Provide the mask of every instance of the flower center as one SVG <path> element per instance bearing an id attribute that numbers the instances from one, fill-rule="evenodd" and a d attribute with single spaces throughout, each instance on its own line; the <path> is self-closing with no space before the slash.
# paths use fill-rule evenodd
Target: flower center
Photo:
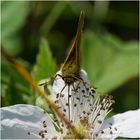
<path id="1" fill-rule="evenodd" d="M 61 93 L 62 89 L 59 93 L 56 94 L 56 99 L 55 103 L 58 105 L 61 110 L 63 110 L 64 116 L 66 116 L 69 120 L 76 128 L 78 132 L 80 137 L 76 136 L 73 134 L 71 132 L 68 128 L 68 127 L 63 124 L 63 128 L 62 129 L 64 133 L 63 134 L 63 138 L 67 138 L 67 139 L 72 138 L 79 138 L 81 139 L 86 138 L 90 139 L 93 138 L 97 138 L 97 135 L 100 131 L 101 126 L 107 114 L 111 111 L 110 108 L 110 107 L 114 101 L 113 102 L 112 97 L 111 95 L 103 97 L 99 97 L 96 99 L 95 100 L 94 95 L 95 89 L 91 87 L 90 86 L 87 82 L 83 81 L 78 81 L 71 85 L 67 85 L 70 87 L 65 87 L 65 91 L 64 89 Z"/>

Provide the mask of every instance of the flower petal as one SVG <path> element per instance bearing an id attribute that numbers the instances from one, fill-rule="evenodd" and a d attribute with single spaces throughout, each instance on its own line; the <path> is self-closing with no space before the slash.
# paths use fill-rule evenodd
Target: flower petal
<path id="1" fill-rule="evenodd" d="M 139 121 L 140 113 L 140 109 L 134 111 L 130 111 L 120 114 L 116 115 L 105 121 L 103 125 L 102 126 L 101 130 L 102 134 L 100 137 L 103 138 L 108 138 L 113 139 L 117 137 L 122 137 L 135 138 L 139 138 L 140 136 L 140 119 Z"/>
<path id="2" fill-rule="evenodd" d="M 76 81 L 70 85 L 66 85 L 65 82 L 59 75 L 62 75 L 61 71 L 58 72 L 55 81 L 54 79 L 53 87 L 53 91 L 54 91 L 52 96 L 55 95 L 56 97 L 56 102 L 61 108 L 64 112 L 65 115 L 72 121 L 76 122 L 79 118 L 80 116 L 83 112 L 83 110 L 87 110 L 88 107 L 89 109 L 90 104 L 94 103 L 93 102 L 92 95 L 92 89 L 90 87 L 86 72 L 83 70 L 81 70 L 80 73 L 80 78 L 82 78 L 82 80 L 80 80 L 80 79 Z M 77 117 L 78 115 L 78 118 Z"/>
<path id="3" fill-rule="evenodd" d="M 51 95 L 49 95 L 53 98 L 51 99 L 54 99 L 55 103 L 60 106 L 62 110 L 65 110 L 66 105 L 68 101 L 68 86 L 65 86 L 65 82 L 64 81 L 59 75 L 63 75 L 61 73 L 61 71 L 58 71 L 56 75 L 57 75 L 56 78 L 53 83 L 53 91 Z M 66 116 L 68 117 L 68 113 L 66 113 L 67 115 Z M 70 90 L 70 95 L 71 93 L 71 88 Z"/>
<path id="4" fill-rule="evenodd" d="M 29 105 L 19 104 L 21 105 L 16 105 L 8 107 L 5 107 L 1 108 L 1 116 L 2 114 L 1 121 L 1 133 L 2 139 L 41 139 L 44 137 L 50 139 L 54 137 L 54 136 L 58 136 L 58 132 L 55 130 L 52 119 L 50 117 L 47 113 L 44 113 L 44 111 L 38 107 L 30 105 Z"/>

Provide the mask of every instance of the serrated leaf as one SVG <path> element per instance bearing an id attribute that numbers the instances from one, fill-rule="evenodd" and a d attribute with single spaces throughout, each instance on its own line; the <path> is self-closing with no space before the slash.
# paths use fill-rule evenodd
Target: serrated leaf
<path id="1" fill-rule="evenodd" d="M 55 62 L 52 57 L 51 51 L 50 51 L 48 42 L 44 39 L 42 39 L 39 47 L 39 53 L 37 57 L 37 62 L 34 67 L 33 70 L 32 74 L 34 79 L 38 82 L 42 79 L 45 79 L 49 77 L 54 75 L 56 72 L 56 66 Z"/>
<path id="2" fill-rule="evenodd" d="M 128 80 L 134 77 L 138 76 L 138 42 L 130 42 L 126 43 L 113 36 L 109 35 L 98 35 L 91 32 L 89 32 L 85 34 L 82 43 L 83 61 L 83 65 L 85 69 L 89 75 L 89 78 L 91 81 L 98 89 L 101 93 L 105 93 L 109 92 L 118 87 L 124 83 Z"/>

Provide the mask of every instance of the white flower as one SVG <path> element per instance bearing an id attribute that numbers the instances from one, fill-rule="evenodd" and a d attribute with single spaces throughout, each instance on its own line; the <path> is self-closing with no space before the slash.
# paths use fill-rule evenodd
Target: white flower
<path id="1" fill-rule="evenodd" d="M 83 125 L 86 132 L 85 133 L 83 132 L 85 136 L 85 138 L 94 139 L 98 138 L 96 139 L 103 138 L 101 139 L 107 138 L 111 139 L 115 138 L 119 136 L 124 137 L 128 137 L 133 138 L 140 137 L 140 133 L 138 127 L 139 129 L 140 122 L 138 118 L 139 114 L 139 110 L 126 113 L 117 116 L 117 115 L 106 121 L 104 121 L 105 118 L 107 114 L 111 111 L 110 107 L 114 101 L 112 100 L 112 96 L 99 97 L 96 99 L 92 98 L 94 97 L 94 92 L 95 92 L 94 88 L 90 87 L 86 72 L 83 70 L 81 70 L 81 78 L 85 81 L 78 81 L 74 83 L 74 85 L 69 86 L 70 90 L 68 90 L 68 86 L 64 89 L 62 93 L 61 92 L 65 84 L 63 80 L 58 75 L 56 78 L 53 85 L 54 92 L 52 93 L 56 94 L 56 104 L 58 104 L 63 111 L 65 115 L 69 118 L 70 122 L 74 123 L 80 130 L 81 124 Z M 57 73 L 61 75 L 61 72 L 60 71 Z M 131 113 L 133 112 L 134 114 Z M 131 132 L 130 134 L 128 133 Z"/>
<path id="2" fill-rule="evenodd" d="M 46 136 L 49 140 L 50 139 L 58 134 L 53 124 L 53 121 L 47 113 L 44 113 L 44 111 L 38 107 L 30 105 L 19 104 L 17 105 L 12 106 L 8 107 L 3 107 L 1 110 L 1 132 L 2 139 L 38 139 L 42 137 L 43 138 L 45 132 L 45 138 Z"/>
<path id="3" fill-rule="evenodd" d="M 106 96 L 102 98 L 98 97 L 96 100 L 93 98 L 94 92 L 94 88 L 90 87 L 88 82 L 86 73 L 82 69 L 81 76 L 84 81 L 78 81 L 73 84 L 75 85 L 70 85 L 65 87 L 61 94 L 60 92 L 65 85 L 64 81 L 58 76 L 56 78 L 53 85 L 54 92 L 53 94 L 56 105 L 62 110 L 64 115 L 68 118 L 71 124 L 73 124 L 84 139 L 113 139 L 120 136 L 121 137 L 137 138 L 140 137 L 140 131 L 139 133 L 140 127 L 139 120 L 140 110 L 130 111 L 120 114 L 114 116 L 107 120 L 104 120 L 106 116 L 110 111 L 110 107 L 113 102 L 112 96 Z M 5 107 L 1 109 L 1 113 L 2 117 L 1 120 L 1 124 L 2 138 L 5 139 L 62 139 L 66 138 L 68 139 L 75 138 L 74 134 L 72 134 L 68 127 L 63 122 L 60 117 L 55 117 L 49 114 L 44 112 L 43 110 L 38 107 L 33 106 L 29 105 L 14 105 L 16 106 Z"/>

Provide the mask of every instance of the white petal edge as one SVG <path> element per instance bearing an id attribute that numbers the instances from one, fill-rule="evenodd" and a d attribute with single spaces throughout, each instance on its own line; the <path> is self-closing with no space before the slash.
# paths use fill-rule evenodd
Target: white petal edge
<path id="1" fill-rule="evenodd" d="M 48 138 L 53 138 L 55 134 L 57 136 L 58 136 L 58 132 L 55 129 L 52 121 L 49 115 L 45 113 L 44 112 L 43 110 L 36 106 L 20 104 L 19 104 L 17 105 L 6 107 L 1 108 L 1 138 L 4 139 L 41 139 L 39 135 L 37 134 L 42 130 L 44 130 L 42 124 L 43 121 L 46 121 L 47 125 L 47 129 L 48 133 L 47 132 Z"/>
<path id="2" fill-rule="evenodd" d="M 124 113 L 122 113 L 115 115 L 109 119 L 105 121 L 104 122 L 101 128 L 104 132 L 105 133 L 101 135 L 101 138 L 108 138 L 113 139 L 118 137 L 135 138 L 140 138 L 140 109 L 137 110 L 129 111 L 128 111 Z M 109 127 L 111 123 L 111 130 Z M 109 133 L 112 132 L 112 134 Z"/>

